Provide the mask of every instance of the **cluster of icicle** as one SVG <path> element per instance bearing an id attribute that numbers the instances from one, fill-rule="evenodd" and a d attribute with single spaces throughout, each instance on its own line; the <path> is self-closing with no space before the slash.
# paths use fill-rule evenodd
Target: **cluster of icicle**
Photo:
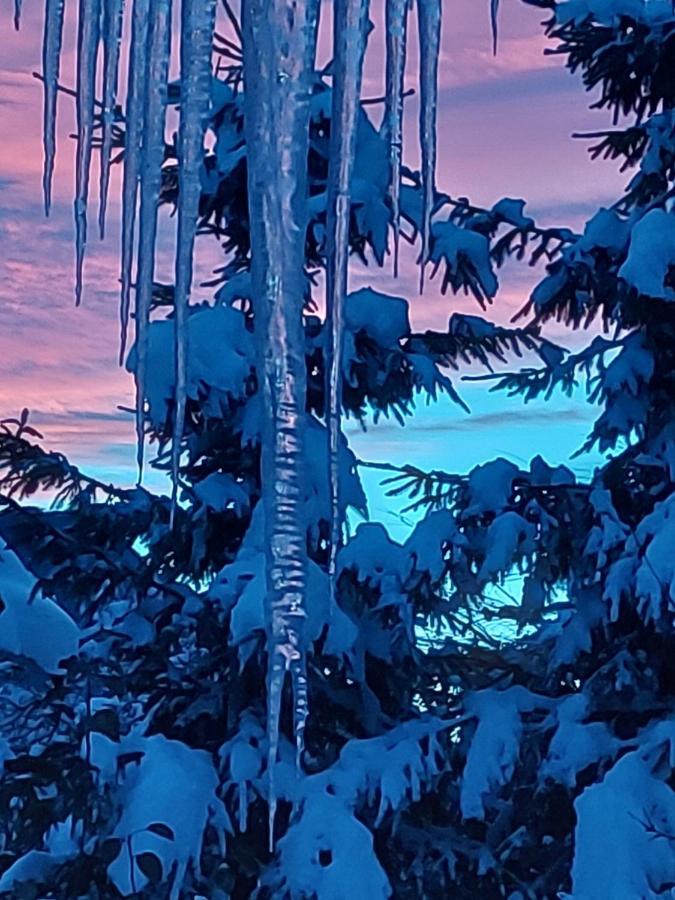
<path id="1" fill-rule="evenodd" d="M 137 397 L 136 418 L 139 477 L 144 463 L 144 409 L 148 330 L 153 287 L 159 198 L 165 152 L 165 134 L 172 19 L 172 0 L 133 0 L 130 6 L 131 30 L 126 96 L 121 247 L 120 362 L 125 356 L 133 286 L 137 357 L 136 368 Z M 211 52 L 215 19 L 215 0 L 181 0 L 180 19 L 181 96 L 178 139 L 179 185 L 175 263 L 176 403 L 173 458 L 174 494 L 176 490 L 180 443 L 185 413 L 186 369 L 186 322 L 192 282 L 192 263 L 201 188 L 200 176 L 211 91 Z M 88 232 L 88 202 L 95 129 L 99 115 L 101 131 L 100 145 L 99 232 L 104 237 L 119 76 L 120 47 L 125 10 L 124 0 L 79 0 L 76 102 L 77 129 L 76 182 L 74 205 L 76 244 L 75 303 L 82 300 L 84 259 Z M 46 0 L 43 40 L 44 126 L 44 164 L 43 187 L 46 214 L 50 211 L 56 140 L 56 110 L 66 0 Z M 96 82 L 101 57 L 102 101 L 96 99 Z M 136 256 L 135 282 L 131 277 Z"/>
<path id="2" fill-rule="evenodd" d="M 253 281 L 261 362 L 260 383 L 265 402 L 262 451 L 268 581 L 268 726 L 271 781 L 277 759 L 283 687 L 290 672 L 298 759 L 302 757 L 307 707 L 306 651 L 302 629 L 306 611 L 306 527 L 302 507 L 305 370 L 302 311 L 306 288 L 304 267 L 310 98 L 313 89 L 320 0 L 243 0 L 241 9 Z M 136 339 L 137 430 L 139 477 L 143 467 L 145 382 L 167 100 L 173 0 L 126 0 L 132 27 L 126 99 L 121 244 L 120 361 L 125 352 L 133 286 Z M 331 509 L 330 562 L 331 603 L 335 602 L 336 557 L 342 536 L 338 462 L 341 406 L 341 356 L 348 273 L 350 196 L 370 0 L 334 0 L 334 56 L 326 250 L 327 316 L 327 413 Z M 175 264 L 175 416 L 172 458 L 175 503 L 186 402 L 187 326 L 205 130 L 209 111 L 215 0 L 175 0 L 180 3 L 180 120 L 178 136 L 179 178 Z M 102 130 L 99 199 L 99 231 L 104 234 L 125 0 L 78 0 L 76 211 L 76 303 L 81 302 L 93 140 L 98 104 Z M 420 40 L 420 106 L 421 182 L 423 199 L 421 285 L 430 245 L 436 154 L 437 77 L 442 0 L 415 0 Z M 394 233 L 394 271 L 398 271 L 399 211 L 406 33 L 410 0 L 385 0 L 387 34 L 385 131 L 390 145 L 390 196 Z M 56 111 L 65 0 L 46 0 L 43 51 L 44 105 L 44 202 L 49 214 L 55 153 Z M 102 103 L 96 100 L 98 54 L 102 53 Z M 272 782 L 270 807 L 273 824 L 275 802 Z M 19 25 L 21 0 L 16 0 L 15 21 Z M 135 283 L 131 281 L 134 255 L 137 259 Z M 494 19 L 498 0 L 491 0 Z"/>

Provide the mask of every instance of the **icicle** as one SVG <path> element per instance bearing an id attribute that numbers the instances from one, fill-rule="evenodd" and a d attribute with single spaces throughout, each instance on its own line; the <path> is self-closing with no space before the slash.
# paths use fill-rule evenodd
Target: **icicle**
<path id="1" fill-rule="evenodd" d="M 21 20 L 22 4 L 22 0 L 14 0 L 14 16 L 13 21 L 15 30 L 20 30 Z"/>
<path id="2" fill-rule="evenodd" d="M 104 238 L 106 212 L 110 171 L 110 161 L 112 145 L 112 134 L 117 87 L 121 36 L 123 20 L 123 0 L 103 0 L 103 27 L 102 34 L 104 61 L 102 127 L 99 202 L 99 224 L 100 238 Z"/>
<path id="3" fill-rule="evenodd" d="M 420 292 L 423 292 L 425 271 L 430 248 L 431 219 L 435 193 L 436 135 L 437 81 L 441 26 L 441 0 L 417 0 L 420 48 L 420 135 L 422 168 L 423 211 L 422 234 L 422 247 L 420 265 Z"/>
<path id="4" fill-rule="evenodd" d="M 493 52 L 496 56 L 498 41 L 498 16 L 500 0 L 491 0 L 491 26 L 493 42 Z"/>
<path id="5" fill-rule="evenodd" d="M 43 146 L 44 154 L 43 177 L 43 190 L 45 214 L 49 216 L 51 205 L 52 182 L 56 148 L 56 127 L 58 84 L 64 15 L 64 0 L 46 0 L 42 55 L 44 101 L 43 106 Z"/>
<path id="6" fill-rule="evenodd" d="M 143 125 L 147 50 L 149 14 L 149 0 L 133 0 L 132 30 L 125 115 L 125 131 L 121 244 L 120 360 L 123 364 L 126 346 L 130 301 L 134 239 Z"/>
<path id="7" fill-rule="evenodd" d="M 168 71 L 170 48 L 171 0 L 151 0 L 150 7 L 142 141 L 142 156 L 140 178 L 140 203 L 138 257 L 135 312 L 136 334 L 136 428 L 138 477 L 141 482 L 144 458 L 144 413 L 148 331 L 153 287 L 158 210 L 165 146 L 165 127 Z"/>
<path id="8" fill-rule="evenodd" d="M 296 662 L 291 665 L 292 686 L 294 702 L 294 730 L 296 738 L 296 768 L 300 770 L 305 746 L 304 737 L 309 708 L 308 701 L 308 684 L 306 662 L 304 656 L 298 658 Z"/>
<path id="9" fill-rule="evenodd" d="M 393 265 L 394 277 L 398 277 L 400 226 L 400 188 L 402 149 L 403 99 L 407 28 L 408 0 L 386 0 L 386 98 L 384 127 L 389 149 L 389 194 L 391 203 L 394 234 L 394 248 Z"/>
<path id="10" fill-rule="evenodd" d="M 335 600 L 335 589 L 337 554 L 342 538 L 342 518 L 340 506 L 339 462 L 342 373 L 342 360 L 344 305 L 348 279 L 350 206 L 350 188 L 356 144 L 363 60 L 365 50 L 368 0 L 336 0 L 333 32 L 334 36 L 333 87 L 328 185 L 327 244 L 326 344 L 328 453 L 329 459 L 330 535 L 329 578 L 331 611 Z"/>
<path id="11" fill-rule="evenodd" d="M 100 23 L 100 0 L 80 0 L 78 28 L 77 89 L 77 137 L 76 188 L 74 206 L 76 233 L 76 304 L 80 305 L 82 294 L 83 268 L 87 237 L 87 212 L 94 117 L 96 76 Z"/>
<path id="12" fill-rule="evenodd" d="M 174 431 L 172 442 L 172 474 L 173 480 L 171 514 L 172 525 L 176 507 L 181 441 L 185 416 L 187 364 L 187 333 L 186 328 L 192 279 L 192 261 L 201 190 L 200 172 L 203 164 L 205 127 L 209 108 L 211 84 L 211 51 L 215 18 L 215 0 L 183 0 L 181 16 L 181 76 L 180 119 L 178 145 L 179 171 L 178 214 L 175 283 L 175 350 L 176 370 Z"/>
<path id="13" fill-rule="evenodd" d="M 246 780 L 241 780 L 238 785 L 238 823 L 240 833 L 245 833 L 247 829 L 248 811 L 248 786 Z"/>
<path id="14" fill-rule="evenodd" d="M 274 772 L 278 755 L 279 729 L 285 675 L 290 672 L 294 694 L 294 725 L 298 758 L 302 753 L 304 727 L 307 716 L 306 653 L 304 642 L 307 525 L 304 515 L 304 433 L 306 388 L 305 345 L 302 312 L 306 283 L 304 270 L 307 215 L 307 164 L 310 98 L 312 89 L 318 0 L 297 0 L 290 16 L 287 0 L 243 0 L 245 108 L 251 260 L 256 330 L 260 346 L 258 378 L 264 402 L 261 466 L 265 525 L 267 595 L 266 618 L 268 641 L 267 714 L 270 839 L 272 845 L 276 803 Z"/>

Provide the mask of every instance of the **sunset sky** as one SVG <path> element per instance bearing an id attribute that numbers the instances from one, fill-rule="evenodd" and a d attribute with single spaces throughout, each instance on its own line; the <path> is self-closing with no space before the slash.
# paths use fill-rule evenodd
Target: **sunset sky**
<path id="1" fill-rule="evenodd" d="M 30 73 L 40 68 L 42 2 L 25 0 L 21 33 L 11 31 L 9 2 L 3 3 L 0 27 L 0 123 L 0 416 L 13 415 L 25 405 L 50 446 L 67 452 L 73 461 L 103 476 L 129 483 L 133 478 L 133 425 L 130 416 L 116 407 L 132 403 L 132 381 L 117 365 L 117 336 L 119 180 L 117 172 L 112 183 L 108 236 L 102 244 L 92 232 L 88 252 L 84 301 L 81 309 L 74 309 L 72 199 L 74 142 L 67 137 L 75 125 L 71 100 L 62 98 L 59 109 L 59 141 L 52 217 L 43 218 L 41 190 L 41 87 Z M 514 0 L 503 0 L 499 54 L 492 58 L 487 0 L 447 0 L 445 5 L 439 121 L 439 188 L 490 206 L 504 195 L 528 198 L 528 211 L 544 223 L 580 227 L 587 214 L 618 197 L 623 181 L 611 163 L 589 162 L 584 142 L 571 140 L 571 133 L 606 125 L 604 114 L 591 112 L 578 80 L 564 71 L 557 57 L 545 57 L 541 12 Z M 407 429 L 385 423 L 364 436 L 348 424 L 354 448 L 364 457 L 460 470 L 501 453 L 518 462 L 538 452 L 560 463 L 578 446 L 592 419 L 592 410 L 568 398 L 526 407 L 478 387 L 459 384 L 475 414 L 471 418 L 445 401 L 422 411 Z M 410 298 L 415 326 L 443 328 L 451 311 L 478 312 L 470 298 L 440 297 L 434 283 L 422 299 L 417 296 L 412 254 L 406 256 L 403 277 L 395 285 L 387 267 L 384 272 L 353 270 L 353 287 L 365 284 Z M 534 274 L 512 266 L 504 275 L 494 314 L 505 322 L 526 297 Z M 363 95 L 374 96 L 382 93 L 382 29 L 372 35 Z M 62 80 L 68 86 L 74 83 L 74 21 L 68 19 Z M 415 97 L 408 102 L 406 161 L 416 164 Z M 205 277 L 219 258 L 218 246 L 202 247 L 198 270 Z M 170 258 L 169 226 L 166 222 L 162 245 L 165 261 Z M 416 58 L 411 53 L 407 81 L 414 86 Z M 574 467 L 587 472 L 593 460 L 578 460 Z M 372 490 L 374 506 L 383 502 L 379 492 Z M 90 218 L 94 219 L 97 195 L 94 189 Z"/>

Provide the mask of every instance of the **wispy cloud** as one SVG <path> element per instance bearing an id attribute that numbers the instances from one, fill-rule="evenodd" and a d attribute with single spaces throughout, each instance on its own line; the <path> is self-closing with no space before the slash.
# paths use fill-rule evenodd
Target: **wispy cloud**
<path id="1" fill-rule="evenodd" d="M 29 406 L 49 445 L 68 452 L 75 460 L 129 474 L 133 467 L 133 424 L 116 406 L 132 404 L 132 379 L 117 366 L 117 332 L 119 172 L 114 172 L 111 196 L 109 238 L 101 245 L 93 235 L 87 252 L 85 301 L 80 310 L 73 307 L 73 235 L 72 216 L 74 108 L 71 99 L 63 98 L 59 106 L 59 137 L 52 218 L 44 220 L 40 193 L 42 90 L 30 73 L 40 67 L 41 10 L 36 3 L 25 3 L 22 32 L 10 35 L 6 22 L 0 44 L 0 99 L 3 127 L 0 158 L 0 417 L 14 414 L 23 406 Z M 557 224 L 579 225 L 594 201 L 615 194 L 620 183 L 611 166 L 590 166 L 584 145 L 570 141 L 570 132 L 599 124 L 586 109 L 576 80 L 560 71 L 560 62 L 544 55 L 545 40 L 537 24 L 540 14 L 515 3 L 504 16 L 498 56 L 492 57 L 487 2 L 458 0 L 444 5 L 443 53 L 440 66 L 439 187 L 490 205 L 504 195 L 529 197 L 536 212 Z M 562 421 L 577 432 L 589 421 L 587 411 L 574 407 L 543 410 L 510 410 L 438 419 L 422 415 L 405 431 L 384 423 L 371 432 L 384 448 L 388 439 L 398 447 L 402 434 L 419 460 L 434 437 L 531 430 L 534 436 Z M 452 311 L 478 312 L 472 298 L 439 295 L 438 281 L 431 281 L 423 298 L 417 295 L 416 250 L 404 246 L 403 276 L 395 282 L 388 262 L 384 269 L 353 267 L 352 287 L 366 284 L 410 299 L 414 328 L 444 328 Z M 503 323 L 522 305 L 539 273 L 509 266 L 501 275 L 502 290 L 492 313 Z M 365 93 L 379 96 L 383 86 L 383 30 L 379 27 L 372 35 L 365 76 Z M 417 95 L 407 103 L 405 155 L 412 166 L 417 164 Z M 75 21 L 72 10 L 66 23 L 62 78 L 67 85 L 74 82 Z M 200 269 L 205 276 L 221 258 L 218 244 L 204 240 L 200 246 Z M 169 278 L 172 225 L 163 228 L 160 272 Z M 407 80 L 412 85 L 416 80 L 415 25 L 412 17 Z M 94 167 L 92 182 L 92 220 L 97 172 Z M 330 52 L 324 33 L 323 53 Z"/>
<path id="2" fill-rule="evenodd" d="M 481 432 L 487 429 L 528 427 L 530 434 L 535 435 L 537 428 L 555 424 L 565 423 L 577 425 L 588 425 L 593 419 L 593 412 L 592 408 L 581 405 L 550 409 L 515 408 L 509 403 L 509 408 L 502 411 L 487 412 L 478 414 L 466 413 L 460 418 L 433 419 L 425 420 L 424 416 L 410 428 L 389 420 L 372 426 L 372 430 L 379 437 L 394 434 L 404 439 L 408 430 L 414 430 L 417 435 L 467 432 Z M 356 426 L 349 426 L 346 433 L 359 434 L 363 430 Z"/>

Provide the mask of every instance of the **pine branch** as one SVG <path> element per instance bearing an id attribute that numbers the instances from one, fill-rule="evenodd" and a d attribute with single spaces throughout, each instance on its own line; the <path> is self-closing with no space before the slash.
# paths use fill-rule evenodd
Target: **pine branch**
<path id="1" fill-rule="evenodd" d="M 79 557 L 94 557 L 104 563 L 108 571 L 101 581 L 105 582 L 111 573 L 116 573 L 119 577 L 115 579 L 117 583 L 142 581 L 144 585 L 174 596 L 184 602 L 186 595 L 186 589 L 181 589 L 174 585 L 159 580 L 149 573 L 148 565 L 138 554 L 130 550 L 125 555 L 115 558 L 97 543 L 83 541 L 60 528 L 41 509 L 23 505 L 11 497 L 0 495 L 0 505 L 32 524 L 34 530 L 35 540 L 46 535 L 70 549 L 61 554 L 63 558 L 68 559 L 72 562 Z M 130 565 L 128 559 L 133 559 L 138 564 Z"/>
<path id="2" fill-rule="evenodd" d="M 54 505 L 59 506 L 79 500 L 91 502 L 95 499 L 97 491 L 103 493 L 107 498 L 126 501 L 138 498 L 138 488 L 131 490 L 121 489 L 84 474 L 61 453 L 54 451 L 46 451 L 40 446 L 27 440 L 25 434 L 40 438 L 41 434 L 35 429 L 27 425 L 28 411 L 24 410 L 22 420 L 8 419 L 0 421 L 0 489 L 6 491 L 8 496 L 24 499 L 41 491 L 56 491 Z M 141 487 L 142 492 L 149 500 L 153 496 Z"/>
<path id="3" fill-rule="evenodd" d="M 522 328 L 512 328 L 497 326 L 477 316 L 466 316 L 455 314 L 451 317 L 447 333 L 428 331 L 411 335 L 407 343 L 411 352 L 428 352 L 442 365 L 458 370 L 461 364 L 468 365 L 478 363 L 493 372 L 490 356 L 504 365 L 511 354 L 521 359 L 524 352 L 533 352 L 542 356 L 553 353 L 562 355 L 565 351 L 542 336 L 540 327 L 534 323 Z"/>

